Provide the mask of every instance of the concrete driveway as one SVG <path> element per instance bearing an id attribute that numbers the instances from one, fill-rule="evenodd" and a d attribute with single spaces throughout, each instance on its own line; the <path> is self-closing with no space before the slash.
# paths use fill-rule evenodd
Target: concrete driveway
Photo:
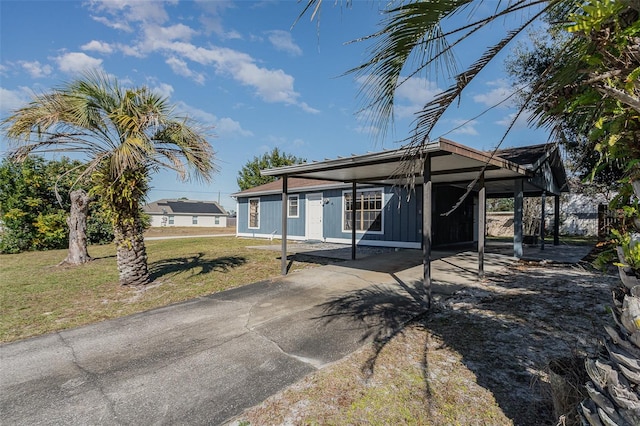
<path id="1" fill-rule="evenodd" d="M 0 420 L 6 425 L 73 424 L 81 425 L 221 424 L 306 375 L 349 354 L 371 339 L 379 338 L 424 309 L 415 285 L 422 272 L 419 251 L 401 251 L 297 272 L 290 275 L 130 316 L 0 346 Z M 475 278 L 475 254 L 442 255 L 433 265 L 437 291 L 452 292 Z M 488 255 L 484 270 L 497 270 L 514 261 L 508 256 Z M 385 315 L 375 310 L 382 305 L 388 307 Z M 394 309 L 388 311 L 390 300 Z"/>

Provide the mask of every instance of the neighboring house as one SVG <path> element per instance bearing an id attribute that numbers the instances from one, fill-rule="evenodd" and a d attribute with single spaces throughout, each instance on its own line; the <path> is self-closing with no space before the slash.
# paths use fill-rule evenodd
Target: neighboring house
<path id="1" fill-rule="evenodd" d="M 226 227 L 228 215 L 224 208 L 214 201 L 178 200 L 163 199 L 148 204 L 143 207 L 144 212 L 151 216 L 151 227 L 180 226 L 207 227 Z"/>
<path id="2" fill-rule="evenodd" d="M 429 200 L 431 228 L 430 239 L 433 246 L 439 246 L 478 241 L 478 221 L 482 197 L 512 197 L 520 191 L 521 196 L 539 196 L 543 193 L 554 196 L 567 191 L 566 176 L 557 148 L 552 145 L 539 145 L 499 151 L 495 156 L 443 139 L 420 148 L 408 148 L 264 170 L 262 174 L 277 176 L 279 180 L 233 194 L 237 201 L 237 236 L 281 238 L 283 225 L 282 216 L 284 210 L 287 216 L 285 231 L 289 240 L 312 240 L 350 244 L 355 239 L 358 244 L 405 248 L 420 248 L 423 240 L 423 204 L 424 158 L 430 158 L 428 171 L 432 188 Z M 469 194 L 452 213 L 448 211 L 464 196 L 468 186 L 484 168 L 484 180 L 477 182 Z M 287 207 L 282 209 L 282 198 L 287 198 Z M 355 224 L 353 210 L 354 187 L 355 191 Z"/>

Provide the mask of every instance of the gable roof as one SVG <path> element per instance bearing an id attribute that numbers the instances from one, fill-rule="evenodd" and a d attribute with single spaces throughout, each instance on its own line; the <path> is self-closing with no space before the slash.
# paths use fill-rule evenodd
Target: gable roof
<path id="1" fill-rule="evenodd" d="M 224 208 L 214 201 L 185 200 L 167 199 L 162 199 L 146 204 L 143 208 L 143 212 L 150 214 L 163 214 L 206 215 L 228 215 Z"/>

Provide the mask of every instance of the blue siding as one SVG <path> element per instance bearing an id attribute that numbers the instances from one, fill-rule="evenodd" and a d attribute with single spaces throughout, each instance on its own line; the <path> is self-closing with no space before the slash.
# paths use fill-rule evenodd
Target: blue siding
<path id="1" fill-rule="evenodd" d="M 282 210 L 281 195 L 266 195 L 258 197 L 238 198 L 237 227 L 239 233 L 264 234 L 273 234 L 281 235 L 281 226 Z M 287 229 L 288 236 L 305 236 L 305 225 L 304 220 L 305 214 L 304 199 L 304 195 L 300 193 L 299 204 L 299 218 L 288 218 Z M 259 229 L 248 228 L 249 199 L 260 198 Z"/>
<path id="2" fill-rule="evenodd" d="M 357 233 L 358 238 L 369 240 L 415 242 L 420 242 L 421 238 L 418 223 L 419 219 L 417 198 L 414 192 L 407 202 L 407 190 L 398 188 L 387 187 L 383 188 L 384 194 L 383 233 Z M 325 190 L 324 195 L 329 201 L 324 207 L 323 228 L 325 238 L 334 238 L 351 239 L 351 231 L 343 231 L 343 208 L 342 197 L 345 189 Z"/>
<path id="3" fill-rule="evenodd" d="M 422 237 L 422 186 L 412 191 L 403 188 L 383 187 L 384 198 L 383 215 L 383 232 L 357 232 L 357 240 L 412 243 L 420 244 Z M 443 218 L 439 216 L 452 206 L 465 190 L 444 185 L 435 185 L 434 190 L 434 200 L 431 205 L 433 222 L 433 244 L 443 244 L 462 241 L 473 238 L 473 234 L 467 231 L 473 230 L 473 197 L 469 198 L 465 204 L 458 209 L 456 214 Z M 281 235 L 281 194 L 260 196 L 260 229 L 248 229 L 248 198 L 238 198 L 238 232 L 244 234 Z M 348 186 L 341 189 L 316 190 L 309 193 L 321 193 L 325 201 L 323 205 L 323 238 L 328 239 L 351 241 L 351 231 L 343 231 L 343 194 L 352 189 Z M 288 235 L 294 237 L 305 237 L 306 198 L 304 193 L 299 193 L 299 218 L 288 218 Z M 362 190 L 367 188 L 358 187 Z"/>

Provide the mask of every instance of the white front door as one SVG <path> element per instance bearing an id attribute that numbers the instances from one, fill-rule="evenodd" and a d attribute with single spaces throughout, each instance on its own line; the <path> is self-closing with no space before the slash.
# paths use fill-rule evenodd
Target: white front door
<path id="1" fill-rule="evenodd" d="M 307 194 L 306 199 L 306 238 L 309 240 L 323 240 L 323 200 L 322 193 L 317 193 L 313 194 Z"/>

